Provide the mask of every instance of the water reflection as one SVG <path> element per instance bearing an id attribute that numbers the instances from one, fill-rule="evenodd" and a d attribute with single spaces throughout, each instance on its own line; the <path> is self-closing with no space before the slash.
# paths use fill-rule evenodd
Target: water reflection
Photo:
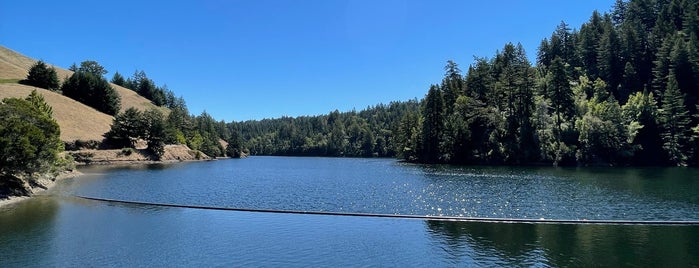
<path id="1" fill-rule="evenodd" d="M 44 239 L 52 236 L 54 222 L 59 208 L 57 201 L 54 198 L 37 196 L 30 200 L 27 200 L 1 208 L 0 209 L 0 252 L 7 253 L 0 256 L 0 266 L 6 265 L 10 266 L 14 263 L 23 263 L 22 260 L 26 256 L 31 256 L 51 251 L 51 244 Z"/>
<path id="2" fill-rule="evenodd" d="M 612 225 L 565 225 L 543 224 L 506 224 L 427 221 L 426 228 L 434 243 L 439 244 L 448 257 L 455 263 L 471 263 L 473 258 L 508 266 L 603 266 L 690 267 L 699 266 L 699 231 L 699 226 L 634 226 Z"/>

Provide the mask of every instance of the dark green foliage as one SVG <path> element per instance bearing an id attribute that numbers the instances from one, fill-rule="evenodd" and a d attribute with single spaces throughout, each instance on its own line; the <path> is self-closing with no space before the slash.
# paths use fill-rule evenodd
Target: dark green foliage
<path id="1" fill-rule="evenodd" d="M 243 156 L 243 150 L 242 142 L 238 133 L 236 131 L 227 141 L 228 143 L 225 149 L 226 149 L 226 155 L 233 158 L 239 158 Z"/>
<path id="2" fill-rule="evenodd" d="M 59 87 L 59 83 L 57 75 L 55 68 L 47 66 L 43 61 L 38 61 L 29 69 L 27 79 L 23 81 L 29 85 L 35 86 L 41 88 L 52 90 L 57 90 Z"/>
<path id="3" fill-rule="evenodd" d="M 143 139 L 147 140 L 148 150 L 159 158 L 163 155 L 164 151 L 166 130 L 166 123 L 163 113 L 155 109 L 149 109 L 143 113 L 143 120 L 144 134 Z"/>
<path id="4" fill-rule="evenodd" d="M 76 72 L 83 72 L 93 74 L 94 76 L 102 78 L 108 71 L 102 66 L 97 62 L 92 60 L 82 61 L 79 68 L 77 68 Z"/>
<path id="5" fill-rule="evenodd" d="M 115 147 L 134 147 L 137 140 L 145 135 L 145 131 L 143 123 L 143 113 L 132 107 L 116 115 L 114 118 L 110 131 L 105 134 L 107 141 Z"/>
<path id="6" fill-rule="evenodd" d="M 658 121 L 658 108 L 654 97 L 652 93 L 644 92 L 638 92 L 629 98 L 629 101 L 621 108 L 625 118 L 624 119 L 627 124 L 632 124 L 636 121 L 641 127 L 631 143 L 636 146 L 632 162 L 639 165 L 658 165 L 665 164 L 665 154 L 662 145 L 663 143 L 660 134 L 662 132 L 661 127 Z"/>
<path id="7" fill-rule="evenodd" d="M 684 95 L 679 91 L 678 84 L 672 72 L 670 72 L 668 86 L 662 98 L 662 109 L 660 115 L 661 121 L 663 125 L 663 131 L 661 135 L 663 142 L 663 147 L 667 154 L 669 162 L 676 165 L 685 165 L 688 157 L 686 149 L 690 137 L 688 132 L 690 120 L 687 109 L 684 104 Z"/>
<path id="8" fill-rule="evenodd" d="M 426 96 L 422 110 L 422 116 L 424 119 L 422 126 L 422 146 L 419 150 L 418 156 L 420 161 L 430 163 L 435 163 L 442 158 L 440 145 L 442 142 L 444 127 L 444 103 L 441 91 L 440 91 L 438 86 L 432 85 Z"/>
<path id="9" fill-rule="evenodd" d="M 606 28 L 603 35 L 601 37 L 598 53 L 598 58 L 597 58 L 599 73 L 599 77 L 607 83 L 608 87 L 608 91 L 613 93 L 618 100 L 619 96 L 617 91 L 617 87 L 620 83 L 623 74 L 624 68 L 620 54 L 621 50 L 621 43 L 617 31 L 612 28 L 612 24 L 608 16 L 604 24 Z"/>
<path id="10" fill-rule="evenodd" d="M 158 110 L 152 109 L 142 112 L 134 108 L 130 108 L 125 111 L 116 115 L 112 124 L 110 131 L 105 134 L 106 142 L 113 147 L 120 148 L 125 147 L 134 148 L 138 140 L 145 140 L 151 153 L 158 158 L 164 153 L 164 148 L 166 137 L 167 123 L 162 113 Z"/>
<path id="11" fill-rule="evenodd" d="M 124 87 L 126 86 L 126 81 L 124 77 L 118 72 L 115 72 L 110 82 L 116 85 Z"/>
<path id="12" fill-rule="evenodd" d="M 64 95 L 96 109 L 97 110 L 110 115 L 115 115 L 120 111 L 121 99 L 117 92 L 115 91 L 103 77 L 94 75 L 94 72 L 99 70 L 81 71 L 83 68 L 81 67 L 63 83 L 61 89 Z M 97 68 L 91 64 L 90 64 L 91 68 Z"/>
<path id="13" fill-rule="evenodd" d="M 57 164 L 58 154 L 63 148 L 63 144 L 60 140 L 60 130 L 58 124 L 51 118 L 49 114 L 37 107 L 31 101 L 13 98 L 8 98 L 0 102 L 0 149 L 0 176 L 32 175 L 37 172 L 41 173 L 49 171 Z"/>
<path id="14" fill-rule="evenodd" d="M 416 100 L 407 102 L 394 102 L 387 105 L 378 105 L 361 111 L 344 112 L 334 111 L 328 114 L 319 116 L 285 117 L 277 119 L 268 119 L 257 121 L 233 122 L 226 125 L 232 136 L 238 135 L 241 141 L 241 147 L 249 149 L 251 155 L 291 155 L 314 156 L 366 156 L 391 157 L 402 152 L 404 148 L 395 133 L 399 126 L 399 122 L 408 111 L 416 112 L 419 106 Z M 414 147 L 410 147 L 411 153 L 415 153 Z M 413 128 L 421 128 L 415 124 Z"/>
<path id="15" fill-rule="evenodd" d="M 25 100 L 29 101 L 32 105 L 45 115 L 49 117 L 53 117 L 53 110 L 51 106 L 46 103 L 44 97 L 35 90 L 33 90 L 30 94 Z"/>
<path id="16" fill-rule="evenodd" d="M 463 94 L 464 90 L 465 83 L 457 64 L 449 59 L 445 68 L 446 73 L 442 82 L 440 86 L 441 88 L 446 110 L 446 114 L 452 114 L 453 110 L 454 104 L 458 96 Z"/>
<path id="17" fill-rule="evenodd" d="M 126 81 L 126 86 L 157 103 L 172 108 L 164 133 L 166 141 L 187 144 L 212 156 L 238 156 L 245 147 L 254 155 L 373 156 L 396 156 L 409 161 L 433 163 L 480 164 L 530 164 L 627 165 L 697 164 L 699 160 L 699 51 L 699 3 L 686 0 L 618 0 L 609 14 L 594 12 L 579 31 L 562 21 L 550 36 L 541 41 L 537 55 L 537 65 L 532 68 L 521 45 L 507 44 L 491 58 L 475 58 L 464 77 L 455 61 L 448 61 L 440 84 L 431 86 L 423 100 L 378 105 L 359 112 L 332 112 L 326 115 L 227 123 L 217 122 L 206 113 L 196 117 L 188 115 L 183 102 L 164 86 L 158 87 L 140 71 Z M 228 141 L 228 147 L 223 149 L 218 140 Z"/>
<path id="18" fill-rule="evenodd" d="M 179 105 L 179 101 L 175 96 L 173 92 L 168 89 L 166 85 L 160 87 L 156 86 L 154 81 L 148 78 L 145 72 L 138 70 L 134 72 L 133 76 L 129 78 L 125 81 L 123 86 L 137 92 L 140 95 L 152 101 L 155 105 L 168 107 L 169 109 Z"/>

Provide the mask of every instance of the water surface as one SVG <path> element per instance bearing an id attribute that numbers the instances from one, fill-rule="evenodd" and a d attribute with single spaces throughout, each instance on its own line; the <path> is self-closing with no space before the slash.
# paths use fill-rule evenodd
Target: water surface
<path id="1" fill-rule="evenodd" d="M 61 182 L 49 194 L 0 209 L 0 267 L 124 266 L 159 267 L 224 266 L 304 267 L 313 266 L 447 267 L 464 266 L 661 266 L 684 267 L 699 266 L 699 227 L 693 226 L 564 225 L 546 224 L 501 224 L 256 213 L 205 210 L 105 203 L 79 199 L 71 196 L 80 195 L 136 201 L 230 207 L 429 215 L 569 219 L 699 220 L 698 171 L 683 168 L 641 169 L 612 169 L 424 166 L 401 163 L 388 159 L 360 159 L 252 157 L 248 159 L 118 168 L 91 167 L 81 170 L 87 175 Z"/>

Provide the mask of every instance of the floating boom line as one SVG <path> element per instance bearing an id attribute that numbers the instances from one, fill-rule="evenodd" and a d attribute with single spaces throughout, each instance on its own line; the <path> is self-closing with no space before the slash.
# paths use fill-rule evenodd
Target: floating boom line
<path id="1" fill-rule="evenodd" d="M 311 215 L 353 217 L 383 218 L 437 221 L 470 222 L 497 223 L 545 224 L 571 224 L 594 225 L 653 225 L 664 226 L 673 225 L 678 226 L 699 225 L 699 221 L 678 221 L 634 220 L 589 220 L 553 219 L 497 218 L 473 217 L 445 216 L 419 215 L 365 213 L 343 212 L 307 211 L 299 210 L 287 210 L 265 209 L 243 208 L 220 207 L 159 203 L 132 201 L 121 200 L 81 196 L 74 196 L 77 198 L 94 201 L 121 204 L 164 207 L 209 210 L 261 213 L 290 214 Z"/>

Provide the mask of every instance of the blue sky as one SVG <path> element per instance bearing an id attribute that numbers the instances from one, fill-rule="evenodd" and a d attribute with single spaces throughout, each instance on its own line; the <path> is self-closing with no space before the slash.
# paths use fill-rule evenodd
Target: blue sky
<path id="1" fill-rule="evenodd" d="M 605 12 L 610 10 L 614 0 L 592 1 L 461 1 L 283 0 L 149 1 L 4 1 L 0 6 L 0 44 L 21 53 L 65 68 L 85 60 L 96 60 L 108 70 L 108 80 L 116 70 L 128 77 L 137 69 L 142 70 L 159 85 L 165 84 L 178 95 L 185 98 L 191 113 L 197 115 L 205 111 L 218 120 L 231 121 L 322 114 L 335 110 L 346 111 L 392 101 L 422 98 L 431 84 L 440 82 L 446 60 L 455 60 L 465 72 L 475 56 L 490 57 L 507 42 L 522 43 L 532 62 L 541 39 L 549 36 L 562 19 L 575 29 L 590 17 L 593 10 Z"/>

